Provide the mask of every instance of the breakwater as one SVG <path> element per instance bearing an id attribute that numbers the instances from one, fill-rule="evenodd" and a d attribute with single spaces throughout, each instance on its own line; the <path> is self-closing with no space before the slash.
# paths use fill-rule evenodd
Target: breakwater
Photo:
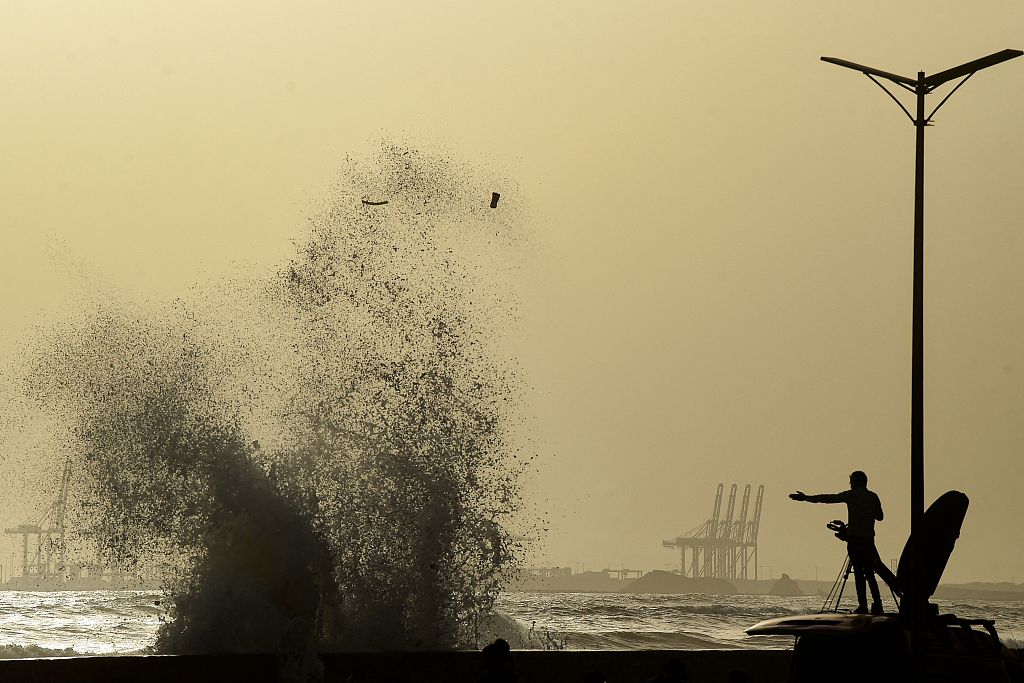
<path id="1" fill-rule="evenodd" d="M 782 681 L 786 679 L 791 651 L 700 650 L 694 651 L 522 651 L 513 653 L 520 681 L 536 683 L 582 681 L 587 672 L 602 671 L 610 683 L 639 683 L 658 673 L 669 659 L 676 658 L 684 662 L 692 680 L 723 680 L 730 668 L 744 669 L 753 683 Z M 191 683 L 221 683 L 225 681 L 271 682 L 280 680 L 278 660 L 272 654 L 194 655 L 0 660 L 0 679 L 28 683 L 46 683 L 102 681 L 109 683 L 160 683 L 187 680 Z M 321 655 L 324 683 L 347 681 L 362 683 L 425 683 L 478 680 L 484 668 L 481 652 L 458 651 L 454 652 L 338 653 Z"/>

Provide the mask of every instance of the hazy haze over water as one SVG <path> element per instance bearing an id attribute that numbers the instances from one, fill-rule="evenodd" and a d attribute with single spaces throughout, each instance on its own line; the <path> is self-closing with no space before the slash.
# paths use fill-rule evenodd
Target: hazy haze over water
<path id="1" fill-rule="evenodd" d="M 0 213 L 0 357 L 8 359 L 31 327 L 64 317 L 97 280 L 139 299 L 172 299 L 220 278 L 237 266 L 268 273 L 285 257 L 300 225 L 347 155 L 361 156 L 382 136 L 454 146 L 464 157 L 506 168 L 530 202 L 536 235 L 517 286 L 522 324 L 505 339 L 533 388 L 522 411 L 533 416 L 523 441 L 542 453 L 528 494 L 551 521 L 537 563 L 660 568 L 679 560 L 659 543 L 705 519 L 718 481 L 767 485 L 759 563 L 798 577 L 831 574 L 842 551 L 821 525 L 843 511 L 789 503 L 788 490 L 838 491 L 853 468 L 866 470 L 887 511 L 877 539 L 883 558 L 897 557 L 908 528 L 912 127 L 889 99 L 863 77 L 818 61 L 828 54 L 908 75 L 936 71 L 1005 48 L 1024 48 L 1024 7 L 1012 2 L 825 5 L 818 3 L 526 4 L 510 10 L 465 1 L 440 7 L 415 3 L 158 3 L 134 6 L 12 2 L 0 9 L 0 90 L 5 102 Z M 978 74 L 944 107 L 927 133 L 926 416 L 927 498 L 957 487 L 973 500 L 946 580 L 1024 580 L 1024 559 L 1014 533 L 1024 472 L 1024 308 L 1022 153 L 1024 142 L 1024 58 Z M 3 424 L 0 525 L 13 526 L 42 508 L 57 474 L 47 424 Z"/>

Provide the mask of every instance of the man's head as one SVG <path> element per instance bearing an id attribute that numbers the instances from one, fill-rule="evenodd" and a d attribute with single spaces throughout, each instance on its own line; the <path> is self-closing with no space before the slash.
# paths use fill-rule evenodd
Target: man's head
<path id="1" fill-rule="evenodd" d="M 849 479 L 851 488 L 863 488 L 867 486 L 867 475 L 862 471 L 858 471 L 851 472 Z"/>

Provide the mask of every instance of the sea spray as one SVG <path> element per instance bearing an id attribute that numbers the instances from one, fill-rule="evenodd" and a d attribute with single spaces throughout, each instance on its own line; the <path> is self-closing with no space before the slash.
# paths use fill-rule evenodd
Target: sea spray
<path id="1" fill-rule="evenodd" d="M 317 500 L 326 502 L 318 518 L 332 544 L 337 582 L 342 592 L 339 619 L 356 627 L 338 629 L 338 646 L 368 647 L 380 642 L 410 647 L 446 647 L 475 641 L 480 618 L 489 612 L 504 574 L 512 564 L 515 546 L 501 522 L 516 505 L 518 471 L 505 440 L 501 418 L 507 417 L 511 382 L 508 370 L 492 360 L 485 335 L 494 304 L 482 291 L 481 273 L 471 271 L 461 254 L 494 228 L 475 215 L 488 211 L 485 194 L 458 180 L 449 163 L 390 145 L 384 149 L 373 175 L 352 174 L 359 182 L 339 185 L 327 209 L 311 221 L 310 239 L 284 275 L 280 292 L 306 330 L 297 402 L 306 421 L 297 424 L 298 463 L 316 463 L 320 485 L 335 488 Z M 386 207 L 361 203 L 365 196 L 388 199 Z"/>
<path id="2" fill-rule="evenodd" d="M 75 422 L 75 435 L 80 447 L 77 468 L 86 483 L 80 514 L 88 521 L 84 534 L 93 540 L 108 564 L 133 572 L 161 561 L 172 615 L 158 633 L 157 649 L 168 652 L 224 652 L 273 651 L 308 655 L 316 641 L 317 585 L 314 572 L 318 546 L 307 521 L 279 494 L 251 456 L 255 446 L 245 439 L 236 420 L 212 399 L 211 382 L 225 375 L 209 364 L 210 354 L 192 341 L 180 321 L 146 319 L 144 312 L 102 308 L 66 327 L 60 344 L 36 372 L 36 389 L 43 389 Z"/>
<path id="3" fill-rule="evenodd" d="M 494 339 L 508 314 L 508 293 L 495 278 L 508 232 L 509 201 L 492 211 L 485 188 L 448 160 L 386 143 L 372 164 L 351 164 L 313 216 L 295 255 L 271 282 L 251 281 L 243 289 L 218 289 L 193 302 L 151 307 L 102 301 L 50 335 L 31 375 L 31 391 L 72 426 L 84 532 L 109 561 L 129 568 L 161 564 L 172 617 L 161 626 L 157 647 L 162 652 L 272 650 L 307 657 L 316 648 L 445 648 L 474 645 L 504 580 L 517 565 L 519 549 L 507 526 L 518 505 L 523 461 L 509 443 L 508 421 L 515 415 L 514 367 L 499 357 Z"/>

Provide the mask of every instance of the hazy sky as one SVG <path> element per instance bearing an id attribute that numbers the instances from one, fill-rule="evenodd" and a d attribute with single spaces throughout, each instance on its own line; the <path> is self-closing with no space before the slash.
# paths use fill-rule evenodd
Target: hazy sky
<path id="1" fill-rule="evenodd" d="M 432 146 L 503 168 L 530 203 L 533 240 L 523 254 L 520 331 L 508 340 L 531 387 L 525 407 L 541 457 L 528 491 L 551 524 L 537 563 L 662 569 L 679 558 L 660 544 L 709 516 L 717 482 L 766 484 L 759 564 L 800 577 L 835 576 L 844 550 L 822 526 L 843 510 L 789 502 L 788 491 L 839 491 L 853 468 L 866 470 L 887 511 L 877 542 L 883 558 L 897 557 L 908 532 L 913 127 L 892 101 L 861 75 L 818 61 L 827 54 L 901 73 L 933 72 L 1006 48 L 1024 48 L 1024 5 L 1018 2 L 411 2 L 58 2 L 9 0 L 0 6 L 0 254 L 0 352 L 5 358 L 28 327 L 74 305 L 75 290 L 50 253 L 141 299 L 169 299 L 244 262 L 271 269 L 287 254 L 309 208 L 348 155 L 365 155 L 383 137 Z M 952 487 L 965 491 L 973 502 L 946 580 L 1024 580 L 1021 544 L 1024 426 L 1024 182 L 1024 58 L 980 73 L 947 103 L 928 132 L 926 203 L 926 488 L 928 501 Z M 13 525 L 30 505 L 15 498 L 34 474 L 17 440 L 7 439 L 0 524 Z"/>

